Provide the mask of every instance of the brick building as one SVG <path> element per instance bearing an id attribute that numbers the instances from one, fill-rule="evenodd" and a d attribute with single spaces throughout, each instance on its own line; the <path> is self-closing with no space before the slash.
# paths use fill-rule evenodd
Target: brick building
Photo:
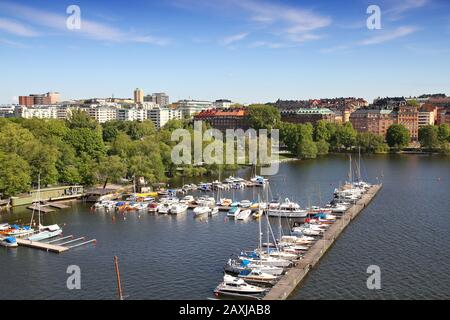
<path id="1" fill-rule="evenodd" d="M 359 132 L 369 132 L 380 135 L 385 137 L 388 129 L 395 121 L 395 115 L 392 110 L 380 109 L 361 109 L 354 112 L 350 115 L 349 120 L 352 124 L 353 128 Z"/>

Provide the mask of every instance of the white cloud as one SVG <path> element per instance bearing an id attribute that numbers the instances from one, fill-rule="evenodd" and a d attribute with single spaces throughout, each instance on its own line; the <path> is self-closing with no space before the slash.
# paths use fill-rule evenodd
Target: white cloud
<path id="1" fill-rule="evenodd" d="M 63 31 L 72 34 L 78 34 L 92 39 L 115 42 L 130 42 L 147 43 L 157 45 L 165 45 L 169 43 L 169 39 L 155 36 L 137 34 L 133 32 L 125 32 L 115 27 L 83 18 L 83 12 L 81 12 L 81 29 L 77 30 L 71 31 L 66 28 L 66 20 L 68 16 L 54 13 L 21 5 L 14 4 L 3 2 L 5 3 L 0 3 L 0 8 L 19 18 L 25 19 L 31 23 L 43 26 L 60 31 Z"/>
<path id="2" fill-rule="evenodd" d="M 35 37 L 39 35 L 40 34 L 33 29 L 17 21 L 9 19 L 4 18 L 0 18 L 0 30 L 2 30 L 8 33 L 13 34 L 18 36 L 29 37 Z"/>
<path id="3" fill-rule="evenodd" d="M 397 20 L 401 19 L 403 14 L 407 12 L 412 10 L 417 9 L 424 7 L 430 3 L 430 0 L 396 0 L 392 1 L 392 0 L 389 3 L 390 7 L 383 12 L 387 15 L 388 15 L 391 20 Z"/>
<path id="4" fill-rule="evenodd" d="M 418 31 L 418 28 L 409 26 L 402 26 L 404 27 L 399 27 L 393 31 L 392 32 L 388 32 L 384 31 L 380 34 L 371 37 L 364 40 L 359 43 L 361 45 L 374 45 L 383 43 L 404 37 Z"/>
<path id="5" fill-rule="evenodd" d="M 244 32 L 242 33 L 231 35 L 226 37 L 221 40 L 221 44 L 227 46 L 231 44 L 245 39 L 249 34 L 248 32 Z"/>

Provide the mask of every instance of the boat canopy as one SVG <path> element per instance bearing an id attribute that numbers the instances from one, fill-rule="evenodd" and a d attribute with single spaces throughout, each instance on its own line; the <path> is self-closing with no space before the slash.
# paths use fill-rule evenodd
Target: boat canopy
<path id="1" fill-rule="evenodd" d="M 239 275 L 244 276 L 248 276 L 251 272 L 251 270 L 247 269 L 242 270 L 239 274 Z"/>
<path id="2" fill-rule="evenodd" d="M 16 238 L 14 237 L 6 237 L 5 239 L 4 237 L 4 241 L 7 243 L 11 243 L 10 244 L 16 243 Z"/>
<path id="3" fill-rule="evenodd" d="M 56 231 L 60 229 L 60 227 L 56 224 L 52 225 L 47 226 L 47 229 L 50 231 Z"/>
<path id="4" fill-rule="evenodd" d="M 238 210 L 240 209 L 237 207 L 233 207 L 231 208 L 230 208 L 229 212 L 232 213 L 234 213 Z"/>

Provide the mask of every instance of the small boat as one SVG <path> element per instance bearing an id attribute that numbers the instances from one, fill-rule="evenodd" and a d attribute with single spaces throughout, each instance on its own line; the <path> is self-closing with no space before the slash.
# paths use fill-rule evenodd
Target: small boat
<path id="1" fill-rule="evenodd" d="M 158 213 L 161 214 L 166 214 L 170 213 L 170 209 L 172 205 L 173 204 L 167 203 L 161 203 L 158 207 Z"/>
<path id="2" fill-rule="evenodd" d="M 10 229 L 10 225 L 7 223 L 3 223 L 1 224 L 0 225 L 0 231 L 2 231 Z"/>
<path id="3" fill-rule="evenodd" d="M 15 237 L 10 236 L 2 239 L 0 239 L 0 245 L 6 247 L 10 248 L 14 248 L 18 247 L 18 245 Z"/>
<path id="4" fill-rule="evenodd" d="M 259 269 L 246 269 L 241 271 L 238 275 L 238 277 L 244 279 L 245 281 L 263 283 L 274 283 L 278 278 L 279 277 L 266 273 Z"/>
<path id="5" fill-rule="evenodd" d="M 206 215 L 207 215 L 211 212 L 211 208 L 208 206 L 206 206 L 202 205 L 204 206 L 199 206 L 195 208 L 194 208 L 193 212 L 195 217 L 200 217 Z"/>
<path id="6" fill-rule="evenodd" d="M 260 176 L 256 176 L 250 179 L 250 181 L 256 185 L 259 186 L 263 186 L 267 184 L 268 183 L 268 179 L 263 178 L 265 177 Z"/>
<path id="7" fill-rule="evenodd" d="M 28 226 L 25 226 L 21 227 L 17 225 L 11 225 L 11 229 L 9 229 L 5 231 L 4 232 L 5 235 L 16 237 L 21 237 L 33 234 L 34 233 L 34 229 Z"/>
<path id="8" fill-rule="evenodd" d="M 221 199 L 220 200 L 220 204 L 221 206 L 225 206 L 225 207 L 229 206 L 234 202 L 231 199 L 223 198 Z"/>
<path id="9" fill-rule="evenodd" d="M 181 203 L 177 203 L 179 204 L 173 204 L 170 208 L 169 210 L 170 214 L 174 214 L 175 215 L 179 214 L 186 213 L 188 208 L 188 205 Z"/>
<path id="10" fill-rule="evenodd" d="M 227 217 L 234 218 L 235 218 L 239 215 L 240 211 L 240 208 L 236 207 L 231 207 L 233 208 L 230 208 L 227 214 Z"/>
<path id="11" fill-rule="evenodd" d="M 247 283 L 242 279 L 228 275 L 224 275 L 223 282 L 218 285 L 214 291 L 215 295 L 240 295 L 242 296 L 261 295 L 268 290 L 267 289 L 256 286 L 251 285 Z"/>
<path id="12" fill-rule="evenodd" d="M 230 207 L 238 207 L 239 206 L 239 202 L 232 202 L 230 205 Z"/>
<path id="13" fill-rule="evenodd" d="M 252 216 L 255 220 L 256 219 L 260 218 L 263 214 L 264 211 L 261 209 L 260 209 L 256 211 L 252 214 Z"/>
<path id="14" fill-rule="evenodd" d="M 62 234 L 62 229 L 56 224 L 52 225 L 46 226 L 39 226 L 39 232 L 28 237 L 27 239 L 31 241 L 40 241 L 56 237 Z"/>
<path id="15" fill-rule="evenodd" d="M 238 215 L 236 217 L 237 220 L 244 220 L 249 219 L 247 218 L 251 215 L 251 211 L 250 209 L 246 209 L 241 211 L 240 211 Z"/>
<path id="16" fill-rule="evenodd" d="M 216 205 L 216 202 L 214 198 L 212 197 L 208 197 L 204 196 L 206 197 L 200 197 L 195 201 L 197 205 L 202 206 L 209 206 L 211 207 Z"/>
<path id="17" fill-rule="evenodd" d="M 299 204 L 292 202 L 287 198 L 286 198 L 284 202 L 280 204 L 278 208 L 273 208 L 269 205 L 268 215 L 272 217 L 294 218 L 304 218 L 307 216 L 308 212 L 309 211 L 301 209 Z"/>
<path id="18" fill-rule="evenodd" d="M 243 200 L 239 202 L 239 206 L 242 208 L 250 208 L 250 207 L 252 204 L 252 202 L 248 200 Z"/>
<path id="19" fill-rule="evenodd" d="M 210 215 L 208 216 L 214 216 L 218 214 L 219 212 L 219 208 L 217 207 L 213 207 L 208 214 Z"/>
<path id="20" fill-rule="evenodd" d="M 250 261 L 246 260 L 238 261 L 230 258 L 224 268 L 225 271 L 230 273 L 239 274 L 242 270 L 251 269 L 258 269 L 267 274 L 270 274 L 275 276 L 279 276 L 283 274 L 285 269 L 277 267 L 251 263 Z"/>
<path id="21" fill-rule="evenodd" d="M 180 203 L 189 204 L 193 203 L 195 200 L 193 196 L 191 195 L 186 195 L 181 201 L 180 199 Z"/>
<path id="22" fill-rule="evenodd" d="M 289 267 L 292 263 L 291 261 L 275 257 L 264 255 L 260 255 L 255 252 L 242 252 L 238 259 L 242 260 L 240 261 L 247 260 L 251 263 L 258 265 L 261 264 L 261 265 L 265 265 L 277 267 L 283 267 L 281 268 Z"/>
<path id="23" fill-rule="evenodd" d="M 158 203 L 152 202 L 154 203 L 150 203 L 147 208 L 149 213 L 154 213 L 158 212 L 158 209 L 160 205 Z"/>

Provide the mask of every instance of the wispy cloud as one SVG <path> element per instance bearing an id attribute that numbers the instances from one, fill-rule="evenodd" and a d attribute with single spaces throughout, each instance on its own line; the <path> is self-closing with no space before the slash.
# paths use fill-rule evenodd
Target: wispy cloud
<path id="1" fill-rule="evenodd" d="M 4 18 L 0 18 L 0 30 L 2 30 L 8 33 L 19 36 L 28 37 L 34 37 L 39 36 L 39 33 L 30 27 L 23 24 L 17 21 L 9 19 Z"/>
<path id="2" fill-rule="evenodd" d="M 407 36 L 419 30 L 418 28 L 410 26 L 401 26 L 403 27 L 399 27 L 393 31 L 390 32 L 386 31 L 382 31 L 382 33 L 368 38 L 358 43 L 361 45 L 374 45 L 383 43 Z"/>
<path id="3" fill-rule="evenodd" d="M 69 31 L 66 27 L 66 22 L 67 16 L 26 6 L 4 2 L 0 2 L 0 8 L 5 11 L 8 11 L 9 14 L 26 20 L 38 25 L 62 32 L 81 35 L 92 39 L 113 42 L 130 42 L 145 43 L 157 45 L 167 45 L 170 41 L 166 38 L 143 34 L 138 34 L 134 32 L 126 32 L 114 27 L 101 23 L 83 18 L 81 22 L 81 29 L 72 31 Z"/>
<path id="4" fill-rule="evenodd" d="M 14 48 L 20 48 L 22 49 L 29 48 L 29 46 L 22 43 L 16 42 L 17 41 L 13 41 L 6 39 L 1 39 L 0 37 L 0 45 L 1 45 Z"/>
<path id="5" fill-rule="evenodd" d="M 247 32 L 244 32 L 240 33 L 228 36 L 222 39 L 221 39 L 220 43 L 223 45 L 227 46 L 231 44 L 245 39 L 250 34 Z"/>
<path id="6" fill-rule="evenodd" d="M 428 0 L 396 0 L 392 1 L 393 0 L 389 1 L 389 6 L 384 12 L 390 19 L 391 20 L 397 20 L 401 19 L 406 12 L 417 9 L 422 8 L 429 4 L 432 1 Z"/>

